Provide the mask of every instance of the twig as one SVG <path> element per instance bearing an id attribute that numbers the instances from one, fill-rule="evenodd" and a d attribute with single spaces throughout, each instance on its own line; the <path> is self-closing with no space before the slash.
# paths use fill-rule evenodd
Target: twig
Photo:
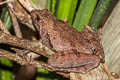
<path id="1" fill-rule="evenodd" d="M 17 37 L 22 38 L 22 34 L 20 28 L 20 27 L 17 20 L 15 15 L 12 13 L 11 9 L 9 9 L 9 11 L 12 21 L 14 30 Z"/>
<path id="2" fill-rule="evenodd" d="M 39 62 L 32 59 L 30 59 L 26 56 L 22 57 L 14 53 L 12 53 L 2 49 L 0 49 L 0 56 L 10 59 L 16 62 L 21 64 L 22 65 L 30 65 L 34 67 L 40 67 L 46 69 L 50 71 L 54 71 L 53 70 L 49 68 L 48 64 L 45 63 L 40 61 Z M 68 76 L 70 75 L 62 73 L 58 72 L 57 73 L 66 77 L 70 77 Z"/>
<path id="3" fill-rule="evenodd" d="M 4 43 L 16 46 L 31 50 L 31 51 L 35 52 L 39 54 L 41 54 L 47 57 L 52 54 L 54 53 L 50 50 L 50 49 L 46 47 L 41 43 L 38 41 L 33 41 L 33 42 L 29 40 L 21 39 L 11 35 L 10 34 L 3 24 L 1 20 L 0 21 L 0 30 L 1 28 L 0 33 L 0 43 Z"/>
<path id="4" fill-rule="evenodd" d="M 28 27 L 34 31 L 35 31 L 35 29 L 32 23 L 31 17 L 24 9 L 19 3 L 18 0 L 14 0 L 14 1 L 8 3 L 8 6 L 12 11 L 21 23 L 25 24 L 26 26 L 27 24 L 27 28 Z"/>
<path id="5" fill-rule="evenodd" d="M 27 34 L 27 35 L 23 33 L 26 33 L 22 31 L 21 33 L 21 30 L 23 30 L 19 28 L 24 26 L 19 25 L 18 22 L 17 18 L 13 13 L 10 8 L 9 9 L 8 7 L 11 18 L 13 26 L 15 33 L 15 35 L 19 38 L 23 38 L 22 34 L 27 36 L 24 36 L 24 38 L 25 38 L 29 36 L 30 38 L 34 36 L 31 35 L 33 34 Z M 17 54 L 22 56 L 26 56 L 23 54 L 26 52 L 28 52 L 27 55 L 29 57 L 33 59 L 34 59 L 40 56 L 41 55 L 35 54 L 35 53 L 25 49 L 19 50 L 21 49 L 11 48 L 15 51 L 16 51 Z M 27 70 L 22 71 L 24 70 L 21 71 L 21 70 L 24 66 L 21 65 L 19 68 L 19 72 L 17 73 L 19 75 L 15 75 L 17 79 L 17 76 L 18 78 L 20 73 L 21 75 L 21 72 L 24 76 L 25 73 L 23 73 Z M 34 77 L 37 71 L 35 70 L 37 70 L 36 67 L 31 66 L 31 67 L 31 69 L 35 69 L 33 71 L 34 74 L 33 74 L 29 76 Z M 30 66 L 28 65 L 26 65 L 26 68 L 29 68 Z M 28 71 L 27 71 L 28 73 L 30 72 Z M 26 31 L 27 32 L 30 30 Z M 32 31 L 31 30 L 31 32 L 32 32 Z M 33 39 L 34 38 L 32 38 L 32 39 Z M 16 66 L 16 65 L 15 64 L 15 66 Z"/>
<path id="6" fill-rule="evenodd" d="M 9 10 L 11 17 L 13 25 L 14 31 L 15 31 L 15 35 L 19 38 L 23 38 L 22 33 L 20 28 L 20 24 L 19 26 L 18 21 L 16 17 L 13 13 L 9 7 Z M 15 53 L 19 53 L 20 54 L 25 52 L 26 50 L 21 50 L 13 48 L 11 48 L 17 52 Z M 35 58 L 40 56 L 40 55 L 33 53 L 35 52 L 30 52 L 29 50 L 30 55 L 32 55 L 32 58 Z M 34 37 L 31 35 L 25 35 L 27 36 Z M 24 35 L 24 34 L 23 33 L 23 35 Z M 28 50 L 27 50 L 27 51 L 28 51 Z"/>
<path id="7" fill-rule="evenodd" d="M 27 60 L 27 58 L 25 58 L 25 56 L 24 57 L 18 56 L 17 54 L 14 53 L 11 53 L 11 52 L 2 49 L 0 49 L 0 56 L 10 59 L 16 62 L 21 64 L 21 65 L 32 65 L 32 66 L 37 67 L 38 66 L 38 67 L 43 67 L 44 66 L 44 63 L 41 62 L 38 62 L 33 60 Z M 41 65 L 41 64 L 43 64 Z M 46 65 L 46 64 L 45 65 Z M 43 66 L 42 65 L 43 65 Z"/>
<path id="8" fill-rule="evenodd" d="M 13 0 L 5 0 L 7 1 L 0 2 L 0 6 L 1 5 L 11 2 Z"/>
<path id="9" fill-rule="evenodd" d="M 39 62 L 31 59 L 30 61 L 28 57 L 27 59 L 27 56 L 22 57 L 14 53 L 12 53 L 2 49 L 0 49 L 0 56 L 10 59 L 16 62 L 21 64 L 22 65 L 31 65 L 35 67 L 39 67 L 44 68 L 50 71 L 53 71 L 46 66 L 49 66 L 45 63 L 40 61 Z"/>
<path id="10" fill-rule="evenodd" d="M 23 5 L 21 6 L 25 6 L 23 7 L 28 10 L 30 12 L 35 9 L 33 7 L 33 5 L 32 7 L 29 0 L 17 0 Z"/>
<path id="11" fill-rule="evenodd" d="M 3 57 L 10 59 L 16 62 L 21 64 L 22 65 L 30 65 L 34 67 L 40 67 L 46 69 L 50 71 L 54 71 L 50 68 L 49 68 L 48 64 L 45 63 L 40 61 L 39 62 L 34 60 L 33 61 L 34 57 L 30 58 L 30 57 L 26 55 L 22 56 L 18 56 L 20 55 L 18 53 L 14 54 L 16 53 L 12 53 L 2 49 L 0 49 L 0 56 Z M 2 34 L 6 34 L 6 32 L 8 36 L 8 34 L 11 35 L 10 34 L 3 24 L 1 20 L 0 21 L 0 29 L 4 31 L 0 31 L 4 33 Z M 55 72 L 57 73 L 64 76 L 65 77 L 69 77 L 69 74 L 62 73 L 60 72 Z M 47 52 L 50 56 L 51 53 L 53 53 L 52 51 L 49 51 L 49 50 L 49 48 L 48 51 L 45 51 L 42 53 Z M 44 47 L 43 50 L 47 50 L 47 48 L 47 47 L 42 46 Z M 6 38 L 11 38 L 10 36 L 8 37 Z M 0 41 L 1 39 L 3 37 L 0 37 Z M 11 41 L 9 42 L 12 42 L 12 40 L 10 39 Z M 21 51 L 19 50 L 17 49 L 17 51 Z M 7 39 L 6 39 L 6 40 L 10 41 Z M 35 44 L 37 44 L 36 42 Z M 50 53 L 50 54 L 48 53 L 50 52 Z"/>
<path id="12" fill-rule="evenodd" d="M 52 51 L 44 45 L 39 41 L 32 41 L 24 39 L 21 39 L 11 35 L 7 34 L 2 31 L 0 31 L 0 43 L 4 43 L 19 47 L 30 50 L 37 53 L 42 55 L 48 57 L 54 53 L 53 51 Z"/>
<path id="13" fill-rule="evenodd" d="M 103 64 L 104 68 L 105 72 L 106 72 L 110 79 L 111 80 L 113 80 L 113 77 L 110 72 L 106 64 L 105 63 Z"/>

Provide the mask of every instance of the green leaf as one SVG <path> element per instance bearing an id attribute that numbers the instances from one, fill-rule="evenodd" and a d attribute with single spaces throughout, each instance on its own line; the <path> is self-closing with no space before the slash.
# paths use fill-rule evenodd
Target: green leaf
<path id="1" fill-rule="evenodd" d="M 75 1 L 71 0 L 60 0 L 60 1 L 57 14 L 57 18 L 62 19 L 60 20 L 64 20 L 64 18 L 67 18 L 68 19 L 68 23 L 71 24 L 72 23 L 75 11 L 75 8 L 76 10 L 78 0 L 73 0 Z"/>
<path id="2" fill-rule="evenodd" d="M 53 0 L 47 0 L 46 7 L 49 11 L 51 8 L 51 1 Z"/>
<path id="3" fill-rule="evenodd" d="M 83 30 L 84 25 L 89 23 L 89 22 L 94 10 L 98 0 L 82 0 L 80 4 L 79 8 L 75 17 L 75 19 L 73 25 L 79 32 L 82 28 Z"/>
<path id="4" fill-rule="evenodd" d="M 56 0 L 47 0 L 46 8 L 52 12 L 52 14 L 55 14 Z"/>
<path id="5" fill-rule="evenodd" d="M 37 75 L 36 80 L 51 80 L 51 79 L 46 77 L 45 75 L 50 73 L 49 72 L 49 71 L 46 70 L 41 68 L 38 68 L 37 72 L 42 74 L 40 76 L 39 78 Z"/>
<path id="6" fill-rule="evenodd" d="M 97 29 L 99 26 L 104 15 L 110 4 L 110 1 L 112 0 L 100 0 L 96 8 L 91 20 L 90 19 L 89 27 L 90 25 L 93 29 Z"/>
<path id="7" fill-rule="evenodd" d="M 52 6 L 51 11 L 53 15 L 55 12 L 55 10 L 56 0 L 52 0 Z"/>
<path id="8" fill-rule="evenodd" d="M 0 68 L 0 73 L 1 77 L 0 75 L 1 80 L 13 80 L 13 76 L 12 72 L 7 70 L 1 69 Z M 0 64 L 3 65 L 7 66 L 8 67 L 12 67 L 12 65 L 11 61 L 5 58 L 1 58 L 0 60 Z"/>
<path id="9" fill-rule="evenodd" d="M 39 2 L 38 4 L 36 0 L 30 0 L 34 5 L 39 6 Z"/>
<path id="10" fill-rule="evenodd" d="M 1 64 L 9 67 L 12 67 L 12 62 L 8 59 L 4 58 L 0 58 L 0 60 Z"/>
<path id="11" fill-rule="evenodd" d="M 25 4 L 29 6 L 29 8 L 32 8 L 28 10 L 34 9 L 38 9 L 41 10 L 45 8 L 46 6 L 46 0 L 28 0 L 28 5 L 27 3 Z M 25 2 L 26 2 L 26 1 L 25 0 Z"/>
<path id="12" fill-rule="evenodd" d="M 2 13 L 0 17 L 4 23 L 7 29 L 9 30 L 10 29 L 12 24 L 11 25 L 11 21 L 9 13 L 7 9 L 8 8 L 3 8 Z M 13 80 L 13 76 L 12 72 L 8 71 L 9 70 L 0 69 L 0 80 Z M 8 67 L 12 67 L 12 62 L 9 60 L 4 58 L 0 58 L 0 65 L 4 65 Z"/>
<path id="13" fill-rule="evenodd" d="M 38 69 L 37 73 L 38 71 L 37 75 L 36 80 L 64 80 L 66 79 L 61 76 L 56 74 L 57 73 L 50 72 L 47 70 L 40 68 L 38 68 Z"/>
<path id="14" fill-rule="evenodd" d="M 0 18 L 1 16 L 1 19 L 4 23 L 5 27 L 9 30 L 10 30 L 12 23 L 10 22 L 12 22 L 8 11 L 7 8 L 3 8 L 2 12 Z"/>

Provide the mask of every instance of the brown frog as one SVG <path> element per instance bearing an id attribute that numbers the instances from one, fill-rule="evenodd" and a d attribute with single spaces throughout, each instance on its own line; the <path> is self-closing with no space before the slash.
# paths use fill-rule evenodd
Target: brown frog
<path id="1" fill-rule="evenodd" d="M 40 37 L 40 41 L 45 45 L 55 52 L 57 54 L 53 54 L 48 60 L 49 67 L 56 71 L 69 72 L 75 72 L 86 73 L 99 65 L 100 62 L 104 62 L 104 55 L 103 50 L 98 37 L 97 33 L 92 30 L 89 26 L 85 26 L 85 28 L 80 32 L 79 32 L 74 28 L 70 25 L 66 23 L 65 22 L 58 19 L 53 15 L 46 9 L 42 10 L 33 10 L 31 13 L 32 18 L 37 30 L 39 31 Z"/>

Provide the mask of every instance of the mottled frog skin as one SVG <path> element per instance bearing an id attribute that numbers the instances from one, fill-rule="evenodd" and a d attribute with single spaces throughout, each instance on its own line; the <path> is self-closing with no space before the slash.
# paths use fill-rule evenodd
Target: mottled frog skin
<path id="1" fill-rule="evenodd" d="M 94 31 L 88 26 L 86 25 L 82 31 L 80 32 L 79 32 L 74 28 L 70 25 L 66 23 L 65 22 L 58 19 L 53 15 L 52 16 L 51 12 L 46 9 L 42 9 L 44 10 L 33 10 L 31 13 L 32 19 L 34 24 L 36 28 L 39 32 L 40 37 L 40 41 L 45 45 L 55 52 L 55 54 L 54 54 L 48 59 L 48 63 L 51 68 L 56 71 L 69 72 L 75 72 L 86 73 L 99 65 L 100 62 L 104 62 L 104 55 L 102 47 L 100 41 L 98 37 L 98 33 Z"/>

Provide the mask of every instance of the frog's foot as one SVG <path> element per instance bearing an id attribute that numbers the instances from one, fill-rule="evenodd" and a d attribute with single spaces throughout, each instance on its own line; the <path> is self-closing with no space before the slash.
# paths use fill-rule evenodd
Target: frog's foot
<path id="1" fill-rule="evenodd" d="M 28 50 L 18 50 L 17 53 L 19 56 L 23 57 L 28 55 L 30 51 Z"/>
<path id="2" fill-rule="evenodd" d="M 28 61 L 31 61 L 33 59 L 31 53 L 34 53 L 28 50 L 17 50 L 16 52 L 16 56 L 17 55 L 24 58 Z"/>

